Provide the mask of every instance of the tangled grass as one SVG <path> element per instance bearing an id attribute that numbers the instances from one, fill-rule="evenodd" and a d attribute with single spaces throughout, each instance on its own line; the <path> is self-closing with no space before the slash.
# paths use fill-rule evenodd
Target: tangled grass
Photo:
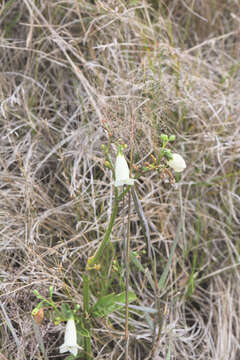
<path id="1" fill-rule="evenodd" d="M 107 144 L 109 132 L 114 143 L 120 139 L 129 145 L 134 138 L 134 164 L 142 164 L 154 152 L 159 153 L 161 132 L 175 134 L 178 138 L 171 149 L 183 155 L 187 163 L 187 169 L 173 186 L 155 172 L 141 178 L 136 187 L 149 225 L 152 244 L 157 255 L 157 270 L 159 278 L 166 264 L 180 220 L 181 230 L 175 254 L 161 298 L 163 306 L 161 336 L 155 343 L 155 359 L 190 359 L 235 360 L 240 358 L 240 302 L 240 242 L 240 151 L 240 75 L 239 48 L 240 6 L 237 0 L 163 1 L 97 1 L 11 0 L 1 2 L 0 140 L 0 301 L 1 313 L 0 336 L 0 359 L 17 360 L 62 359 L 67 356 L 58 352 L 63 336 L 63 324 L 56 325 L 48 315 L 37 329 L 30 314 L 37 302 L 33 289 L 47 297 L 49 286 L 53 285 L 55 301 L 59 304 L 73 301 L 83 307 L 82 276 L 87 261 L 103 238 L 112 204 L 112 179 L 105 165 L 100 144 Z M 94 359 L 124 359 L 124 314 L 119 310 L 105 319 L 97 319 L 91 331 Z M 133 210 L 131 221 L 131 247 L 146 271 L 141 271 L 131 263 L 131 286 L 137 297 L 138 306 L 154 307 L 154 294 L 148 281 L 144 239 L 137 215 Z M 129 359 L 150 359 L 153 337 L 152 316 L 130 308 L 130 330 Z M 121 205 L 111 238 L 117 268 L 114 281 L 110 280 L 111 256 L 106 259 L 106 282 L 109 292 L 120 290 L 124 259 L 122 237 L 127 203 Z M 112 160 L 116 153 L 112 147 Z"/>

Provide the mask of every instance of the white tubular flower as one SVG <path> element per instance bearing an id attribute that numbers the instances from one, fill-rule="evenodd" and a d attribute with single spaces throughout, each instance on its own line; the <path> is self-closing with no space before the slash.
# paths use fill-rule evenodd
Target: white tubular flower
<path id="1" fill-rule="evenodd" d="M 175 153 L 173 154 L 172 155 L 172 159 L 167 162 L 170 167 L 177 172 L 181 172 L 186 168 L 186 164 L 184 159 L 183 159 L 181 155 Z"/>
<path id="2" fill-rule="evenodd" d="M 115 180 L 114 184 L 116 187 L 126 185 L 133 185 L 134 183 L 134 179 L 129 178 L 129 168 L 127 162 L 124 157 L 123 153 L 122 152 L 120 148 L 117 154 L 115 166 Z"/>
<path id="3" fill-rule="evenodd" d="M 72 353 L 75 357 L 77 355 L 78 351 L 78 349 L 81 349 L 81 347 L 77 345 L 77 336 L 75 322 L 73 318 L 72 318 L 67 321 L 64 338 L 64 342 L 60 347 L 60 353 L 64 353 L 68 351 Z"/>

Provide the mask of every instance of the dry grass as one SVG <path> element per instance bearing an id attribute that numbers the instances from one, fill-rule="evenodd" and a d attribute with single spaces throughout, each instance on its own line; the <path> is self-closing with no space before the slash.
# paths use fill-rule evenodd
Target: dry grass
<path id="1" fill-rule="evenodd" d="M 103 237 L 109 215 L 112 195 L 112 180 L 108 171 L 104 166 L 100 145 L 107 142 L 106 127 L 111 131 L 114 141 L 120 138 L 130 144 L 130 122 L 134 120 L 134 163 L 141 162 L 160 147 L 159 136 L 161 132 L 177 134 L 175 149 L 186 158 L 187 169 L 175 188 L 163 181 L 154 173 L 138 182 L 137 189 L 150 229 L 152 242 L 158 256 L 158 271 L 160 276 L 168 257 L 180 217 L 182 229 L 174 261 L 161 299 L 168 304 L 156 358 L 165 360 L 171 343 L 171 359 L 189 359 L 235 360 L 240 358 L 240 330 L 239 319 L 240 277 L 239 273 L 240 255 L 240 188 L 239 184 L 240 164 L 240 70 L 239 55 L 240 7 L 237 0 L 189 1 L 95 1 L 2 0 L 0 11 L 1 42 L 0 47 L 1 70 L 0 79 L 0 235 L 0 298 L 1 312 L 0 335 L 0 359 L 29 360 L 42 359 L 39 342 L 34 333 L 31 312 L 36 304 L 33 288 L 47 296 L 49 286 L 53 284 L 55 300 L 58 304 L 73 300 L 82 306 L 82 274 L 88 257 L 92 255 Z M 93 333 L 93 348 L 95 359 L 124 359 L 124 315 L 120 312 L 95 322 Z M 149 359 L 152 339 L 151 322 L 132 310 L 130 321 L 130 359 Z M 47 316 L 40 328 L 47 359 L 62 359 L 67 357 L 59 354 L 58 346 L 62 343 L 63 324 L 55 326 Z M 146 276 L 132 265 L 131 282 L 138 299 L 138 305 L 154 306 L 153 290 L 147 284 Z M 145 245 L 137 216 L 133 212 L 131 248 L 141 255 L 140 260 L 145 267 Z M 122 207 L 112 235 L 112 242 L 120 252 L 124 211 Z M 117 291 L 120 285 L 113 282 L 108 291 Z M 123 254 L 119 252 L 116 257 L 120 265 Z"/>

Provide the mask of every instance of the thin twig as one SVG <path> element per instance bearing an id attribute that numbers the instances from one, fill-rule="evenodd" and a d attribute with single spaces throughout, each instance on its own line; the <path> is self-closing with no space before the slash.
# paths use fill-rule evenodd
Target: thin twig
<path id="1" fill-rule="evenodd" d="M 6 321 L 8 327 L 12 335 L 17 346 L 18 349 L 20 346 L 20 342 L 18 338 L 15 330 L 9 317 L 8 316 L 8 315 L 2 302 L 0 300 L 0 305 L 2 312 L 3 315 Z"/>

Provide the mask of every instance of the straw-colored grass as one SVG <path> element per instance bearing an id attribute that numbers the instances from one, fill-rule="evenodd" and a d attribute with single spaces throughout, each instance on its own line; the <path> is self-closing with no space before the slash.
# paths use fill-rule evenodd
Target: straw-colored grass
<path id="1" fill-rule="evenodd" d="M 41 340 L 45 350 L 45 359 L 64 359 L 67 355 L 58 353 L 63 337 L 64 324 L 55 325 L 48 312 L 37 332 L 30 313 L 37 304 L 33 289 L 47 297 L 50 284 L 54 286 L 54 299 L 59 304 L 73 301 L 83 307 L 82 276 L 88 258 L 93 255 L 105 233 L 113 200 L 113 182 L 109 169 L 105 167 L 101 144 L 107 144 L 109 131 L 115 143 L 120 139 L 130 146 L 130 139 L 134 139 L 133 162 L 138 165 L 148 160 L 152 152 L 158 153 L 161 145 L 159 138 L 161 133 L 177 135 L 171 149 L 185 157 L 187 168 L 174 187 L 155 172 L 142 177 L 135 186 L 149 225 L 152 244 L 157 254 L 157 271 L 160 278 L 169 256 L 180 220 L 181 226 L 178 244 L 161 298 L 165 311 L 161 336 L 158 340 L 155 359 L 220 360 L 237 360 L 240 356 L 239 300 L 240 296 L 240 181 L 240 71 L 239 52 L 240 6 L 237 0 L 167 1 L 98 1 L 8 0 L 0 4 L 0 25 L 1 31 L 0 54 L 1 63 L 0 84 L 0 312 L 0 359 L 17 360 L 42 359 Z M 124 314 L 120 311 L 95 321 L 92 333 L 94 359 L 124 359 Z M 153 337 L 149 318 L 130 308 L 129 328 L 130 334 L 129 359 L 150 359 Z M 112 263 L 108 263 L 109 292 L 122 290 L 123 259 L 122 233 L 127 214 L 127 200 L 121 206 L 111 237 L 118 269 L 113 282 L 109 277 Z M 136 306 L 154 307 L 154 294 L 145 274 L 131 263 L 131 286 L 138 299 Z M 131 247 L 146 270 L 147 266 L 145 243 L 137 214 L 133 210 L 131 220 Z M 117 148 L 111 147 L 111 157 L 114 162 Z"/>

